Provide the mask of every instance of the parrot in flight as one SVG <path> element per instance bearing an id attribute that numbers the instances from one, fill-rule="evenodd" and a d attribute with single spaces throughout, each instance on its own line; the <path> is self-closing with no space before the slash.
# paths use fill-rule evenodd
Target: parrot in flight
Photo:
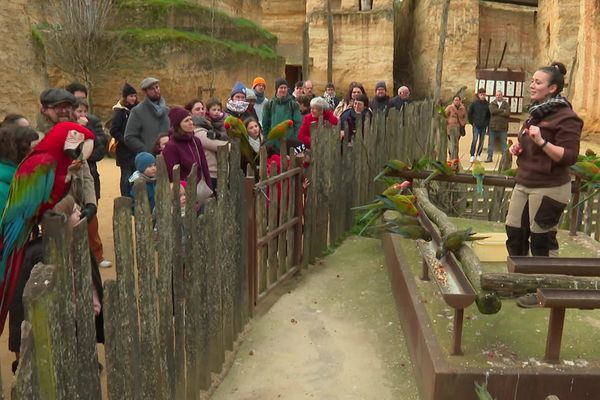
<path id="1" fill-rule="evenodd" d="M 443 237 L 442 242 L 442 246 L 436 253 L 436 258 L 440 259 L 444 256 L 450 251 L 454 252 L 458 251 L 465 242 L 468 241 L 482 240 L 487 238 L 487 236 L 474 236 L 476 233 L 472 231 L 472 228 L 468 228 L 464 230 L 459 230 L 451 233 Z"/>
<path id="2" fill-rule="evenodd" d="M 479 195 L 483 195 L 484 191 L 483 181 L 485 173 L 485 168 L 481 162 L 479 161 L 475 161 L 472 165 L 472 174 L 473 176 L 476 180 L 476 190 Z"/>
<path id="3" fill-rule="evenodd" d="M 70 185 L 70 176 L 69 167 L 75 162 L 83 162 L 91 155 L 93 148 L 94 134 L 82 125 L 72 122 L 62 122 L 55 125 L 18 166 L 10 186 L 7 202 L 0 221 L 0 274 L 2 278 L 0 289 L 2 296 L 0 306 L 0 334 L 3 330 L 6 317 L 19 276 L 25 250 L 32 229 L 39 222 L 45 211 L 51 209 L 68 192 Z"/>
<path id="4" fill-rule="evenodd" d="M 252 149 L 249 141 L 249 137 L 245 125 L 239 118 L 229 115 L 224 119 L 224 127 L 226 128 L 228 136 L 239 139 L 240 141 L 240 150 L 242 157 L 242 162 L 244 171 L 246 163 L 249 163 L 254 170 L 256 166 L 256 155 Z"/>
<path id="5" fill-rule="evenodd" d="M 283 138 L 285 138 L 288 134 L 290 129 L 293 125 L 293 120 L 284 120 L 271 128 L 267 135 L 267 141 L 269 142 L 274 141 L 278 141 Z"/>
<path id="6" fill-rule="evenodd" d="M 392 171 L 402 171 L 408 169 L 408 165 L 400 160 L 389 160 L 385 165 L 381 172 L 375 176 L 373 180 L 374 182 L 378 180 L 385 175 L 386 175 Z"/>

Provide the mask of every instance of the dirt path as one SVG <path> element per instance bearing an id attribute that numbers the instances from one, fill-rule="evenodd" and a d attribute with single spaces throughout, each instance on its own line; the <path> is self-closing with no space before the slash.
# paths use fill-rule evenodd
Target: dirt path
<path id="1" fill-rule="evenodd" d="M 284 399 L 288 400 L 307 399 L 349 400 L 354 399 L 419 399 L 411 365 L 397 316 L 379 240 L 352 237 L 331 255 L 290 284 L 283 296 L 264 315 L 254 316 L 231 370 L 213 396 L 214 400 Z"/>

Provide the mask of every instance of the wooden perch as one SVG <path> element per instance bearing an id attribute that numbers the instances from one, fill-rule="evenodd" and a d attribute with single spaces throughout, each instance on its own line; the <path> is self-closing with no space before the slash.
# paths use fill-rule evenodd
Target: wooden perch
<path id="1" fill-rule="evenodd" d="M 527 293 L 535 292 L 537 288 L 552 288 L 575 289 L 598 289 L 600 285 L 600 277 L 579 277 L 563 275 L 537 274 L 503 273 L 482 273 L 480 281 L 482 290 L 490 291 L 494 291 L 504 297 L 517 297 Z"/>

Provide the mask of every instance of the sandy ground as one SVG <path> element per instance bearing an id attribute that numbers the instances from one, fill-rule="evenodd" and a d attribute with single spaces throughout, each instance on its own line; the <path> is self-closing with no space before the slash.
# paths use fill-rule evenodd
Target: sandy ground
<path id="1" fill-rule="evenodd" d="M 266 386 L 265 376 L 273 389 L 269 394 L 276 398 L 296 399 L 305 398 L 351 399 L 368 398 L 397 398 L 408 399 L 412 397 L 386 397 L 405 389 L 389 377 L 398 377 L 398 369 L 409 370 L 408 359 L 403 358 L 403 339 L 397 328 L 397 320 L 391 311 L 386 315 L 377 314 L 382 318 L 372 328 L 364 325 L 352 309 L 353 303 L 364 296 L 361 291 L 346 291 L 347 299 L 339 298 L 330 304 L 331 310 L 325 312 L 316 299 L 326 297 L 335 286 L 330 287 L 322 282 L 336 283 L 332 277 L 345 268 L 372 269 L 380 279 L 378 290 L 389 298 L 379 300 L 390 308 L 389 284 L 385 284 L 384 273 L 375 267 L 377 260 L 361 259 L 359 254 L 341 263 L 339 261 L 352 246 L 343 245 L 332 257 L 332 269 L 321 266 L 303 277 L 297 291 L 283 297 L 268 313 L 253 320 L 250 325 L 250 335 L 244 343 L 230 375 L 216 395 L 215 399 L 270 399 L 261 395 L 260 388 Z M 99 227 L 104 247 L 105 258 L 114 262 L 114 248 L 112 227 L 113 201 L 119 194 L 119 180 L 120 172 L 113 159 L 105 159 L 98 164 L 102 183 L 102 195 L 99 206 Z M 5 398 L 10 399 L 10 384 L 12 377 L 10 366 L 14 358 L 7 348 L 7 331 L 0 338 L 0 364 Z M 378 342 L 377 335 L 389 329 L 385 326 L 389 321 L 395 334 L 389 338 L 394 340 L 393 354 L 399 356 L 393 360 L 386 360 L 382 351 L 386 346 Z M 469 151 L 472 135 L 468 124 L 466 137 L 460 140 L 460 157 L 464 168 L 468 167 Z M 584 135 L 582 153 L 587 147 L 600 152 L 600 140 Z M 256 370 L 259 364 L 261 372 L 255 377 L 254 383 L 238 380 L 249 374 L 252 369 Z M 115 278 L 115 268 L 101 269 L 103 279 Z M 497 151 L 494 156 L 494 163 L 484 165 L 489 169 L 493 168 L 501 157 Z M 259 345 L 265 347 L 249 358 L 248 354 L 251 349 L 259 349 Z M 272 330 L 281 332 L 278 336 L 267 336 Z M 412 375 L 408 374 L 401 380 L 412 381 Z M 383 377 L 385 371 L 390 365 L 393 371 Z M 349 243 L 366 246 L 352 239 Z M 375 391 L 382 390 L 378 396 L 371 395 Z M 298 320 L 297 324 L 290 324 L 292 318 Z M 405 364 L 401 368 L 390 362 Z M 370 379 L 382 385 L 370 384 Z M 317 303 L 311 305 L 311 296 Z M 487 147 L 486 137 L 484 153 Z M 414 387 L 414 382 L 407 387 Z"/>
<path id="2" fill-rule="evenodd" d="M 213 400 L 285 399 L 289 400 L 310 399 L 348 400 L 357 399 L 406 400 L 419 399 L 411 364 L 397 316 L 379 240 L 352 237 L 333 253 L 289 285 L 287 290 L 265 314 L 257 316 L 252 320 L 233 366 L 213 396 Z"/>

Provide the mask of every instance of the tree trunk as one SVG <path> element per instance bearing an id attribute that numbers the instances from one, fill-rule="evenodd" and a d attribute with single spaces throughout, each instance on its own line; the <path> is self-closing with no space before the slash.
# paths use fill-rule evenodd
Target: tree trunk
<path id="1" fill-rule="evenodd" d="M 505 273 L 483 273 L 481 276 L 481 289 L 488 291 L 494 291 L 504 297 L 517 297 L 527 293 L 535 292 L 537 288 L 552 288 L 575 289 L 597 289 L 600 282 L 600 277 L 578 277 L 563 275 L 537 274 Z"/>
<path id="2" fill-rule="evenodd" d="M 327 17 L 328 39 L 327 74 L 327 82 L 333 82 L 333 49 L 334 41 L 333 20 L 331 6 L 331 0 L 327 0 L 326 4 L 327 6 Z"/>
<path id="3" fill-rule="evenodd" d="M 435 83 L 433 99 L 434 108 L 431 129 L 432 136 L 433 136 L 438 125 L 433 122 L 437 120 L 437 110 L 440 105 L 441 91 L 442 82 L 443 62 L 445 43 L 447 32 L 447 27 L 449 10 L 450 0 L 445 0 L 442 6 L 442 14 L 440 24 L 440 35 L 438 45 L 436 70 Z M 440 160 L 445 159 L 445 151 L 444 154 L 437 154 Z"/>

